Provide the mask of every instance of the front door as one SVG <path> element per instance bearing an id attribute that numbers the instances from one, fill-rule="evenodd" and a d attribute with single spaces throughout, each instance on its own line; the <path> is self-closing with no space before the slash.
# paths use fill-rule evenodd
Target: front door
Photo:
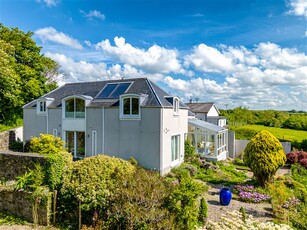
<path id="1" fill-rule="evenodd" d="M 66 131 L 66 146 L 69 152 L 70 152 L 73 154 L 74 158 L 81 158 L 85 157 L 85 132 L 71 131 Z"/>

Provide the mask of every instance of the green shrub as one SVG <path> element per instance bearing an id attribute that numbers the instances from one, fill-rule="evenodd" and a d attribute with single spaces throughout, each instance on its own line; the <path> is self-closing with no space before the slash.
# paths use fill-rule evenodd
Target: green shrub
<path id="1" fill-rule="evenodd" d="M 59 152 L 63 152 L 66 151 L 64 147 L 64 141 L 62 140 L 58 137 L 54 137 L 53 135 L 47 134 L 41 134 L 40 137 L 33 137 L 30 142 L 29 151 L 36 153 L 43 154 L 55 154 Z"/>
<path id="2" fill-rule="evenodd" d="M 190 140 L 188 139 L 186 139 L 184 145 L 185 143 L 184 148 L 185 146 L 184 153 L 185 160 L 189 161 L 190 160 L 194 158 L 195 156 L 195 147 L 192 145 Z"/>
<path id="3" fill-rule="evenodd" d="M 201 225 L 205 224 L 206 220 L 208 216 L 208 205 L 204 197 L 202 197 L 200 202 L 199 211 L 198 218 L 199 222 Z"/>
<path id="4" fill-rule="evenodd" d="M 48 186 L 51 189 L 58 189 L 62 182 L 63 174 L 68 171 L 72 164 L 72 155 L 65 150 L 64 146 L 64 142 L 59 138 L 52 135 L 46 134 L 41 134 L 39 138 L 36 137 L 32 138 L 29 144 L 29 149 L 31 152 L 35 152 L 40 154 L 44 156 L 46 162 L 43 169 L 45 174 L 44 181 L 44 185 Z"/>
<path id="5" fill-rule="evenodd" d="M 43 184 L 44 176 L 44 174 L 42 166 L 38 164 L 35 164 L 35 169 L 29 171 L 24 174 L 24 175 L 16 177 L 17 179 L 16 188 L 17 190 L 21 189 L 33 192 L 34 191 L 40 186 Z"/>
<path id="6" fill-rule="evenodd" d="M 11 143 L 10 142 L 9 149 L 12 151 L 19 152 L 23 152 L 23 142 L 19 141 L 15 141 Z"/>
<path id="7" fill-rule="evenodd" d="M 72 155 L 69 153 L 65 151 L 54 154 L 49 154 L 45 155 L 46 164 L 44 166 L 45 177 L 44 184 L 48 186 L 51 189 L 58 189 L 62 183 L 62 181 L 64 174 L 68 172 L 72 166 Z"/>
<path id="8" fill-rule="evenodd" d="M 239 158 L 235 158 L 233 161 L 233 164 L 240 166 L 245 166 L 245 164 L 243 160 L 244 159 Z"/>
<path id="9" fill-rule="evenodd" d="M 179 184 L 174 185 L 172 190 L 168 199 L 167 206 L 170 211 L 175 217 L 175 229 L 195 229 L 199 224 L 199 206 L 200 206 L 198 197 L 204 192 L 205 188 L 202 184 L 198 183 L 189 176 L 188 172 L 183 172 L 179 177 Z"/>
<path id="10" fill-rule="evenodd" d="M 169 195 L 170 191 L 162 177 L 155 172 L 147 171 L 143 169 L 137 169 L 134 173 L 120 181 L 116 182 L 121 185 L 110 199 L 110 206 L 107 212 L 106 221 L 102 224 L 105 229 L 172 229 L 174 219 L 168 209 L 164 207 L 165 200 Z"/>
<path id="11" fill-rule="evenodd" d="M 263 187 L 270 181 L 278 169 L 280 167 L 284 165 L 286 161 L 286 157 L 282 146 L 276 137 L 273 136 L 269 131 L 263 130 L 253 137 L 246 147 L 244 151 L 244 156 L 243 158 L 244 162 L 253 172 L 260 185 Z"/>
<path id="12" fill-rule="evenodd" d="M 128 162 L 119 158 L 112 157 L 103 155 L 98 156 L 85 158 L 85 159 L 74 162 L 73 161 L 72 170 L 64 175 L 63 182 L 62 192 L 70 195 L 82 203 L 81 207 L 83 210 L 87 210 L 99 208 L 104 207 L 107 203 L 108 197 L 112 195 L 117 185 L 118 180 L 120 180 L 135 171 L 135 167 Z"/>

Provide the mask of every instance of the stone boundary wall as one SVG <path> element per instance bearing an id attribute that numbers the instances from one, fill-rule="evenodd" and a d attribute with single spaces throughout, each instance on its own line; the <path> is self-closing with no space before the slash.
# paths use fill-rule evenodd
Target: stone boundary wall
<path id="1" fill-rule="evenodd" d="M 14 142 L 19 141 L 17 142 L 22 142 L 23 140 L 23 127 L 19 127 L 14 129 L 2 132 L 0 132 L 0 150 L 7 150 L 9 149 L 9 145 Z"/>
<path id="2" fill-rule="evenodd" d="M 35 168 L 35 164 L 38 163 L 44 166 L 45 162 L 45 161 L 44 157 L 37 154 L 27 153 L 23 153 L 17 152 L 19 153 L 8 151 L 0 150 L 0 179 L 3 178 L 6 180 L 15 180 L 16 177 L 19 176 L 23 175 L 28 171 Z"/>
<path id="3" fill-rule="evenodd" d="M 5 189 L 0 187 L 0 210 L 25 219 L 30 222 L 34 223 L 34 214 L 33 216 L 34 202 L 32 196 L 31 198 L 31 193 L 20 190 L 16 191 L 9 189 Z M 38 224 L 43 225 L 49 225 L 50 221 L 51 203 L 52 205 L 51 198 L 50 192 L 47 198 L 37 206 L 37 216 Z"/>

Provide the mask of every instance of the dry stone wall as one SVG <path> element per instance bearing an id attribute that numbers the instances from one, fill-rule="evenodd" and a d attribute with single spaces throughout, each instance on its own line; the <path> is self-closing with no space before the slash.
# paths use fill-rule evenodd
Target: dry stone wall
<path id="1" fill-rule="evenodd" d="M 45 164 L 45 160 L 44 157 L 36 154 L 26 153 L 19 153 L 7 151 L 0 150 L 0 179 L 2 178 L 6 180 L 15 180 L 16 177 L 19 176 L 23 175 L 28 171 L 35 168 L 35 164 L 37 163 L 43 165 Z"/>
<path id="2" fill-rule="evenodd" d="M 51 195 L 49 195 L 42 200 L 37 206 L 36 212 L 37 216 L 32 212 L 35 210 L 33 198 L 31 193 L 22 190 L 16 191 L 11 189 L 1 188 L 0 186 L 0 210 L 25 219 L 30 222 L 34 223 L 35 215 L 37 218 L 38 224 L 43 225 L 49 225 L 51 206 Z"/>

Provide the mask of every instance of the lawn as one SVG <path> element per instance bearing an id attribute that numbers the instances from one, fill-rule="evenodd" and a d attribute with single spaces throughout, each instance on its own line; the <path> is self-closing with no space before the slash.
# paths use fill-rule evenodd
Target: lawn
<path id="1" fill-rule="evenodd" d="M 301 142 L 302 140 L 307 139 L 307 131 L 296 130 L 280 128 L 263 126 L 259 125 L 245 125 L 243 126 L 239 126 L 231 127 L 231 131 L 232 130 L 236 132 L 236 138 L 241 139 L 250 139 L 250 138 L 249 134 L 253 132 L 258 132 L 262 130 L 266 130 L 270 132 L 276 137 L 280 140 L 291 141 L 289 142 L 296 141 Z M 252 132 L 248 132 L 249 129 Z"/>
<path id="2" fill-rule="evenodd" d="M 0 132 L 6 131 L 17 127 L 23 126 L 23 119 L 18 119 L 16 122 L 16 124 L 8 125 L 0 124 Z"/>

